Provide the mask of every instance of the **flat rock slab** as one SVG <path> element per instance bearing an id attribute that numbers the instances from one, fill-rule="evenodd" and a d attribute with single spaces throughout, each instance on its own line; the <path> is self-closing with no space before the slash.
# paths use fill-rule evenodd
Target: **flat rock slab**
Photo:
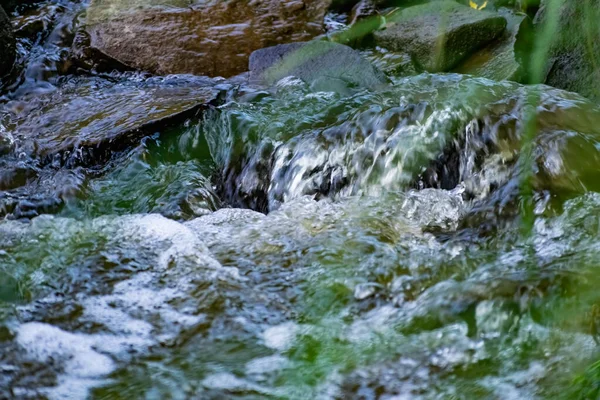
<path id="1" fill-rule="evenodd" d="M 214 87 L 216 82 L 207 78 L 183 77 L 150 78 L 141 82 L 127 81 L 114 83 L 96 79 L 76 79 L 62 86 L 59 90 L 44 96 L 34 96 L 29 99 L 11 102 L 5 105 L 3 110 L 5 130 L 13 136 L 15 144 L 14 153 L 26 155 L 46 163 L 59 161 L 61 165 L 96 165 L 110 157 L 110 153 L 136 144 L 142 137 L 153 133 L 161 127 L 191 116 L 217 98 L 219 91 Z"/>
<path id="2" fill-rule="evenodd" d="M 293 76 L 301 79 L 310 85 L 313 90 L 329 90 L 339 92 L 345 92 L 354 88 L 364 88 L 375 89 L 384 85 L 388 82 L 386 75 L 361 56 L 359 52 L 347 46 L 336 43 L 324 41 L 312 41 L 305 43 L 296 43 L 280 45 L 255 51 L 251 56 L 249 64 L 251 82 L 270 85 L 287 76 Z"/>
<path id="3" fill-rule="evenodd" d="M 249 56 L 254 50 L 278 44 L 308 40 L 323 32 L 323 22 L 330 0 L 237 0 L 181 1 L 175 0 L 158 2 L 135 0 L 93 0 L 88 10 L 86 30 L 90 37 L 90 46 L 130 67 L 158 74 L 190 73 L 200 75 L 229 77 L 246 71 Z"/>
<path id="4" fill-rule="evenodd" d="M 374 32 L 374 36 L 376 44 L 391 50 L 409 53 L 421 68 L 430 72 L 448 71 L 474 52 L 495 39 L 503 33 L 507 24 L 506 19 L 496 13 L 477 10 L 459 4 L 452 1 L 439 1 L 398 10 L 387 17 L 387 22 L 384 29 Z"/>

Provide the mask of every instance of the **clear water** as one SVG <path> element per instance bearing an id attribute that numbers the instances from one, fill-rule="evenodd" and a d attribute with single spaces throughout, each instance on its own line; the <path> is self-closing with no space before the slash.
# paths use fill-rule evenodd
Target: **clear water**
<path id="1" fill-rule="evenodd" d="M 104 166 L 45 166 L 35 155 L 3 154 L 2 163 L 13 172 L 18 162 L 30 166 L 38 180 L 11 179 L 11 187 L 24 202 L 46 186 L 45 176 L 53 176 L 59 186 L 71 181 L 76 189 L 60 191 L 60 205 L 33 219 L 6 217 L 0 225 L 0 398 L 180 399 L 194 398 L 285 399 L 447 399 L 598 398 L 598 341 L 600 322 L 598 283 L 600 218 L 599 154 L 600 109 L 579 96 L 546 87 L 528 87 L 449 74 L 396 79 L 387 89 L 344 97 L 328 92 L 311 93 L 301 81 L 286 78 L 272 91 L 225 85 L 223 101 L 197 118 L 160 130 L 115 155 Z M 144 85 L 144 76 L 114 76 L 122 85 Z M 74 82 L 57 79 L 47 97 Z M 42 197 L 52 199 L 57 193 L 51 190 Z"/>

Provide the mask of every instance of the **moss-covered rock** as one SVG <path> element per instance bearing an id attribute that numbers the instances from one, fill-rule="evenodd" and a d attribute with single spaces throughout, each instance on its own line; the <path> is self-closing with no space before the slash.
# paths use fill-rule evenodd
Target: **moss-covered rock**
<path id="1" fill-rule="evenodd" d="M 474 52 L 500 36 L 505 29 L 507 23 L 505 18 L 496 13 L 475 10 L 452 1 L 439 1 L 398 10 L 387 17 L 384 29 L 374 32 L 375 44 L 395 51 L 408 52 L 423 69 L 431 72 L 448 71 Z"/>
<path id="2" fill-rule="evenodd" d="M 535 45 L 537 49 L 549 48 L 546 55 L 536 51 L 534 57 L 542 58 L 537 60 L 532 59 L 529 66 L 529 72 L 532 79 L 541 78 L 546 84 L 563 89 L 576 92 L 596 101 L 600 100 L 600 26 L 598 22 L 600 18 L 600 0 L 588 0 L 578 1 L 556 0 L 557 15 L 552 15 L 549 0 L 544 0 L 539 12 L 534 21 L 535 31 Z M 547 24 L 554 27 L 551 33 L 545 30 Z M 540 65 L 543 71 L 535 71 Z"/>
<path id="3" fill-rule="evenodd" d="M 528 34 L 530 25 L 530 19 L 524 14 L 517 14 L 507 9 L 504 9 L 499 12 L 508 20 L 507 28 L 504 33 L 498 40 L 478 51 L 468 58 L 455 69 L 454 72 L 473 75 L 495 80 L 520 80 L 522 76 L 522 67 L 520 62 L 519 49 L 517 42 L 520 34 Z"/>

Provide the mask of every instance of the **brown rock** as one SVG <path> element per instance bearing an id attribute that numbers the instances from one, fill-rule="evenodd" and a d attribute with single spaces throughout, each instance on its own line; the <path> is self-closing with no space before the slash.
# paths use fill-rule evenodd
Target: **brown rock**
<path id="1" fill-rule="evenodd" d="M 185 8 L 182 1 L 171 0 L 171 5 L 156 6 L 137 0 L 93 0 L 88 11 L 87 31 L 89 35 L 91 47 L 128 66 L 158 74 L 190 73 L 213 76 L 232 76 L 247 70 L 248 56 L 255 50 L 282 43 L 305 41 L 323 32 L 323 22 L 330 0 L 213 0 L 205 1 L 195 0 L 191 6 Z"/>

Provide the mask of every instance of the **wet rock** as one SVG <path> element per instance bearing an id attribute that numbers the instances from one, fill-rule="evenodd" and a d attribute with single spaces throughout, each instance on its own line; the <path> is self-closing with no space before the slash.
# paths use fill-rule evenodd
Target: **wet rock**
<path id="1" fill-rule="evenodd" d="M 16 52 L 16 45 L 12 30 L 11 24 L 4 10 L 0 6 L 0 77 L 1 77 L 9 73 L 15 60 Z"/>
<path id="2" fill-rule="evenodd" d="M 356 4 L 353 8 L 350 16 L 350 20 L 352 24 L 364 19 L 370 17 L 377 15 L 377 8 L 375 3 L 371 0 L 362 0 Z"/>
<path id="3" fill-rule="evenodd" d="M 518 52 L 517 41 L 520 34 L 526 32 L 530 24 L 529 20 L 525 14 L 516 14 L 507 10 L 504 10 L 499 12 L 507 19 L 507 28 L 501 37 L 494 43 L 476 52 L 455 69 L 455 72 L 466 74 L 470 74 L 496 80 L 519 80 L 522 74 Z"/>
<path id="4" fill-rule="evenodd" d="M 80 2 L 62 1 L 61 2 L 41 3 L 37 6 L 21 11 L 12 18 L 13 27 L 18 41 L 16 61 L 7 83 L 6 89 L 12 99 L 17 98 L 28 93 L 36 92 L 40 94 L 54 90 L 55 78 L 59 75 L 67 72 L 68 67 L 67 56 L 72 43 L 75 29 L 79 22 L 77 16 L 85 7 Z"/>
<path id="5" fill-rule="evenodd" d="M 144 2 L 125 2 L 118 0 L 101 1 L 95 0 L 89 6 L 86 30 L 90 37 L 90 47 L 130 67 L 158 74 L 188 73 L 213 76 L 232 76 L 246 70 L 248 58 L 252 51 L 277 44 L 307 40 L 323 32 L 323 20 L 329 4 L 327 0 L 264 0 L 249 2 L 234 0 L 220 1 L 164 2 L 159 6 L 148 5 Z"/>
<path id="6" fill-rule="evenodd" d="M 74 70 L 81 69 L 98 73 L 109 73 L 113 71 L 133 71 L 133 68 L 109 56 L 97 49 L 91 46 L 91 41 L 90 36 L 85 29 L 79 29 L 76 33 L 70 51 L 69 59 L 70 65 L 70 69 Z"/>
<path id="7" fill-rule="evenodd" d="M 441 1 L 407 8 L 393 13 L 387 17 L 387 23 L 384 29 L 374 32 L 374 38 L 377 45 L 396 51 L 408 52 L 423 69 L 432 72 L 449 70 L 475 51 L 497 38 L 504 30 L 507 24 L 505 19 L 497 14 L 484 11 L 478 11 L 451 1 Z"/>
<path id="8" fill-rule="evenodd" d="M 409 54 L 390 51 L 384 48 L 376 47 L 377 48 L 364 50 L 362 53 L 366 59 L 373 63 L 373 65 L 389 76 L 401 77 L 405 76 L 416 75 L 420 72 L 414 64 Z"/>
<path id="9" fill-rule="evenodd" d="M 375 89 L 385 85 L 387 81 L 385 75 L 366 60 L 356 51 L 345 45 L 323 41 L 313 41 L 305 43 L 284 44 L 256 51 L 251 55 L 249 65 L 251 81 L 271 85 L 288 76 L 294 76 L 301 79 L 310 85 L 314 91 L 332 91 L 344 94 L 350 92 L 352 88 L 364 88 Z"/>
<path id="10" fill-rule="evenodd" d="M 31 10 L 12 19 L 12 23 L 16 37 L 28 39 L 34 41 L 38 38 L 38 35 L 48 34 L 51 28 L 55 23 L 60 14 L 64 12 L 64 8 L 62 5 L 50 4 L 46 4 L 38 9 Z"/>
<path id="11" fill-rule="evenodd" d="M 372 47 L 372 33 L 382 28 L 385 23 L 385 18 L 381 15 L 377 13 L 368 16 L 369 11 L 364 9 L 365 15 L 357 13 L 352 16 L 353 20 L 351 25 L 345 29 L 333 33 L 329 36 L 330 41 L 350 46 L 354 48 L 365 48 Z"/>
<path id="12" fill-rule="evenodd" d="M 341 11 L 348 11 L 352 9 L 356 4 L 360 2 L 360 0 L 332 0 L 330 8 L 334 10 Z"/>
<path id="13" fill-rule="evenodd" d="M 8 13 L 13 12 L 15 9 L 19 8 L 28 7 L 37 2 L 37 0 L 1 0 L 0 3 L 0 7 L 4 8 Z"/>
<path id="14" fill-rule="evenodd" d="M 536 41 L 545 41 L 548 35 L 551 35 L 550 49 L 545 60 L 532 60 L 529 72 L 532 77 L 540 76 L 546 84 L 566 90 L 577 92 L 593 100 L 600 100 L 600 70 L 598 66 L 600 50 L 600 44 L 597 39 L 600 33 L 600 28 L 597 22 L 600 17 L 600 2 L 596 0 L 589 2 L 573 2 L 561 0 L 557 2 L 558 10 L 556 31 L 547 33 L 545 29 L 546 24 L 553 24 L 553 17 L 549 12 L 549 1 L 544 1 L 534 21 Z M 535 71 L 531 70 L 535 65 L 539 65 L 541 61 L 543 67 L 543 71 Z"/>
<path id="15" fill-rule="evenodd" d="M 0 196 L 0 215 L 16 219 L 26 219 L 35 217 L 45 213 L 51 213 L 58 212 L 66 203 L 83 194 L 86 188 L 87 180 L 84 173 L 81 169 L 69 170 L 55 170 L 51 169 L 41 170 L 37 168 L 23 166 L 18 163 L 11 165 L 9 162 L 9 167 L 2 171 L 2 183 L 10 185 L 1 187 Z"/>
<path id="16" fill-rule="evenodd" d="M 41 160 L 41 164 L 76 165 L 96 165 L 110 158 L 112 153 L 136 144 L 144 136 L 154 133 L 157 129 L 193 116 L 202 108 L 215 101 L 219 90 L 214 89 L 215 82 L 209 79 L 199 78 L 194 79 L 173 77 L 164 79 L 150 79 L 139 83 L 128 81 L 117 83 L 92 79 L 75 79 L 64 85 L 59 90 L 44 96 L 34 95 L 18 101 L 9 102 L 3 109 L 7 130 L 11 131 L 16 141 L 15 153 L 23 154 Z"/>

